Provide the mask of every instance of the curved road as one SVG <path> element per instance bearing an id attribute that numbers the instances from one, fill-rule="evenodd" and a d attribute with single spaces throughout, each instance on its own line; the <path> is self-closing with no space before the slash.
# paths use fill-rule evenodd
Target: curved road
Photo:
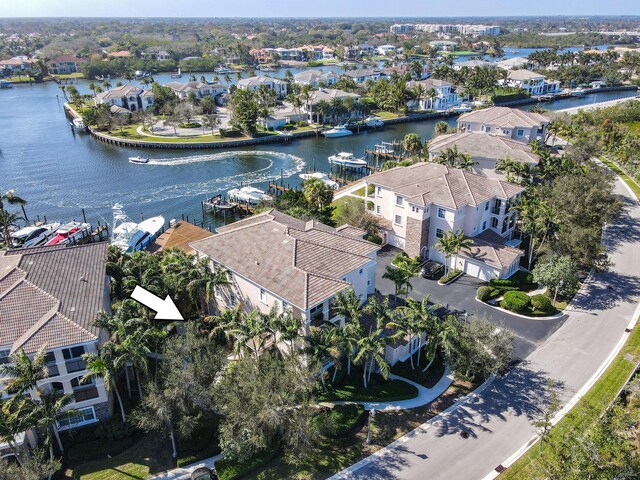
<path id="1" fill-rule="evenodd" d="M 640 254 L 640 207 L 622 181 L 618 179 L 615 190 L 626 200 L 626 210 L 616 222 L 607 228 L 605 240 L 612 264 L 610 270 L 593 275 L 576 297 L 566 322 L 525 359 L 523 363 L 501 378 L 496 379 L 491 385 L 465 404 L 397 441 L 348 469 L 335 475 L 332 479 L 481 479 L 495 472 L 495 468 L 528 443 L 536 433 L 530 422 L 540 414 L 545 395 L 547 378 L 551 378 L 562 386 L 561 397 L 564 403 L 577 394 L 601 367 L 621 340 L 630 321 L 636 316 L 640 295 Z M 465 440 L 458 434 L 463 428 L 471 433 Z"/>

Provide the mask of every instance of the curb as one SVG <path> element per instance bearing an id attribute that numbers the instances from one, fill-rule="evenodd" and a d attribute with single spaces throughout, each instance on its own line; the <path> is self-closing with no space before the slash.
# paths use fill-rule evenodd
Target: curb
<path id="1" fill-rule="evenodd" d="M 476 301 L 489 307 L 502 312 L 506 314 L 530 320 L 553 320 L 561 318 L 566 314 L 562 311 L 556 315 L 543 317 L 543 316 L 538 317 L 534 317 L 523 315 L 504 309 L 500 307 L 497 307 L 486 302 L 481 301 L 477 297 L 473 297 Z M 570 307 L 568 307 L 564 310 L 566 310 Z"/>

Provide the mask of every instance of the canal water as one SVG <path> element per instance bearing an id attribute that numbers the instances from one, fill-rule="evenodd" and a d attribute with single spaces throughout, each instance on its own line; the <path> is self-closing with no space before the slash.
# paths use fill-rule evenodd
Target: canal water
<path id="1" fill-rule="evenodd" d="M 307 170 L 329 171 L 328 156 L 339 151 L 349 151 L 361 157 L 365 149 L 383 141 L 401 140 L 407 133 L 417 133 L 424 140 L 431 138 L 436 124 L 440 119 L 400 124 L 343 138 L 327 139 L 323 137 L 300 139 L 284 144 L 272 144 L 224 150 L 150 150 L 127 149 L 101 143 L 84 134 L 75 134 L 63 112 L 63 103 L 58 85 L 49 82 L 0 90 L 0 190 L 13 189 L 28 201 L 26 211 L 31 220 L 38 216 L 61 222 L 81 219 L 83 208 L 88 220 L 95 223 L 99 220 L 111 222 L 111 205 L 121 203 L 133 221 L 161 214 L 167 219 L 188 216 L 190 220 L 202 221 L 201 200 L 244 183 L 250 183 L 260 188 L 266 187 L 268 180 L 284 178 L 284 183 L 293 186 L 300 184 L 299 174 Z M 549 109 L 565 108 L 627 96 L 633 92 L 606 92 L 575 99 L 569 99 L 543 105 Z M 141 154 L 150 157 L 149 165 L 128 164 L 128 157 Z M 223 220 L 209 216 L 204 219 L 206 225 L 218 226 Z M 455 118 L 447 118 L 449 125 L 455 125 Z"/>

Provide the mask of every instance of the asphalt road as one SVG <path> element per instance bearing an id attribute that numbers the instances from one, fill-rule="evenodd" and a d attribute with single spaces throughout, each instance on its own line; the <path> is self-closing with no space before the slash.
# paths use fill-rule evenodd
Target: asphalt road
<path id="1" fill-rule="evenodd" d="M 594 275 L 576 298 L 575 307 L 564 323 L 529 355 L 524 362 L 479 394 L 473 403 L 465 404 L 427 427 L 427 429 L 403 440 L 356 465 L 353 471 L 338 473 L 333 479 L 482 479 L 529 441 L 536 432 L 530 422 L 540 414 L 545 398 L 545 386 L 548 377 L 562 386 L 561 397 L 563 401 L 569 400 L 585 385 L 607 358 L 620 340 L 640 301 L 640 283 L 637 275 L 640 270 L 640 208 L 619 180 L 615 189 L 627 199 L 627 211 L 607 229 L 606 242 L 613 265 L 608 271 Z M 471 433 L 466 440 L 459 435 L 463 429 Z"/>

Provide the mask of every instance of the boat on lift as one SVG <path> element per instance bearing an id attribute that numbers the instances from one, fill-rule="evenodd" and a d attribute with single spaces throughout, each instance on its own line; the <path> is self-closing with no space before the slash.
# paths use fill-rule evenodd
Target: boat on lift
<path id="1" fill-rule="evenodd" d="M 580 87 L 577 88 L 569 91 L 571 96 L 580 97 L 584 96 L 585 94 L 586 93 L 584 89 Z"/>
<path id="2" fill-rule="evenodd" d="M 171 74 L 171 78 L 181 78 L 182 76 L 181 68 L 179 66 L 176 73 Z"/>
<path id="3" fill-rule="evenodd" d="M 58 228 L 54 237 L 45 244 L 46 246 L 57 245 L 61 245 L 75 243 L 87 236 L 91 235 L 92 228 L 90 224 L 73 221 Z"/>
<path id="4" fill-rule="evenodd" d="M 221 212 L 232 211 L 237 205 L 237 203 L 227 201 L 220 193 L 208 199 L 203 202 L 204 209 L 207 211 Z"/>
<path id="5" fill-rule="evenodd" d="M 452 108 L 451 111 L 455 113 L 465 113 L 470 112 L 472 111 L 472 107 L 465 103 L 463 103 L 460 105 Z"/>
<path id="6" fill-rule="evenodd" d="M 338 165 L 351 168 L 362 168 L 368 165 L 365 159 L 360 158 L 356 158 L 353 153 L 343 152 L 338 153 L 328 157 L 329 163 L 332 165 Z"/>
<path id="7" fill-rule="evenodd" d="M 248 204 L 256 205 L 263 201 L 271 201 L 272 197 L 261 190 L 257 188 L 249 186 L 232 189 L 227 192 L 227 196 L 231 201 Z"/>
<path id="8" fill-rule="evenodd" d="M 389 155 L 394 154 L 395 149 L 395 145 L 393 143 L 385 142 L 383 140 L 382 144 L 376 144 L 374 148 L 374 153 L 379 154 L 385 155 Z"/>
<path id="9" fill-rule="evenodd" d="M 334 181 L 330 179 L 328 175 L 322 172 L 316 172 L 312 173 L 299 174 L 299 177 L 304 180 L 319 179 L 329 187 L 334 190 L 339 188 L 339 183 Z"/>
<path id="10" fill-rule="evenodd" d="M 384 126 L 385 124 L 383 120 L 379 117 L 375 116 L 370 116 L 364 119 L 364 121 L 365 125 L 371 128 L 379 128 Z"/>
<path id="11" fill-rule="evenodd" d="M 79 118 L 74 118 L 72 122 L 70 122 L 70 123 L 72 127 L 75 131 L 81 132 L 85 131 L 87 127 L 86 126 L 83 120 L 84 119 L 77 117 Z"/>
<path id="12" fill-rule="evenodd" d="M 116 204 L 112 207 L 113 213 L 112 238 L 111 244 L 117 246 L 124 253 L 131 253 L 145 249 L 154 241 L 161 232 L 165 222 L 164 217 L 160 216 L 153 217 L 143 221 L 139 224 L 131 221 L 124 211 L 122 205 Z"/>
<path id="13" fill-rule="evenodd" d="M 353 132 L 346 128 L 346 124 L 338 125 L 330 129 L 323 131 L 323 135 L 328 138 L 334 138 L 348 136 L 353 135 Z"/>
<path id="14" fill-rule="evenodd" d="M 136 156 L 132 156 L 134 157 L 129 157 L 129 163 L 136 164 L 145 164 L 149 162 L 149 159 L 144 157 Z"/>
<path id="15" fill-rule="evenodd" d="M 60 226 L 59 222 L 37 226 L 31 226 L 25 227 L 12 233 L 11 234 L 11 248 L 25 248 L 37 246 L 48 240 L 57 231 Z"/>

